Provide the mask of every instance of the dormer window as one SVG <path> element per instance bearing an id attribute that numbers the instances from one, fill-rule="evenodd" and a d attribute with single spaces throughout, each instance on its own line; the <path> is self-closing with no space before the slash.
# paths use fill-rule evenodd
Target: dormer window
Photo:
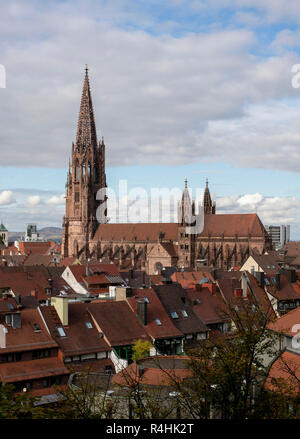
<path id="1" fill-rule="evenodd" d="M 33 323 L 34 331 L 36 332 L 40 332 L 41 330 L 40 326 L 36 323 Z"/>

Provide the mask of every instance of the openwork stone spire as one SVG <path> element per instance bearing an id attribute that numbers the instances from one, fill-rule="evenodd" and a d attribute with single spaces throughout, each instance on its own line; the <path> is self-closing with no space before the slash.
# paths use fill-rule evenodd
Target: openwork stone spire
<path id="1" fill-rule="evenodd" d="M 85 69 L 86 71 L 84 81 L 79 115 L 77 131 L 76 144 L 76 148 L 82 150 L 89 148 L 97 148 L 97 139 L 95 123 L 92 101 L 89 82 L 88 74 L 88 70 L 87 65 Z"/>
<path id="2" fill-rule="evenodd" d="M 207 214 L 215 214 L 215 205 L 212 201 L 210 193 L 208 186 L 208 180 L 206 180 L 206 187 L 204 193 L 204 198 L 203 202 L 204 206 L 204 213 Z"/>

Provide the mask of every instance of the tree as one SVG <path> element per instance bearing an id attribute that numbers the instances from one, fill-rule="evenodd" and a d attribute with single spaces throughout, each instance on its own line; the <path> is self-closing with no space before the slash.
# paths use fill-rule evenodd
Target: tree
<path id="1" fill-rule="evenodd" d="M 113 417 L 117 410 L 118 404 L 118 400 L 114 398 L 111 398 L 109 392 L 111 380 L 111 376 L 109 375 L 93 373 L 88 368 L 87 370 L 79 373 L 73 373 L 69 384 L 65 390 L 60 392 L 60 397 L 61 403 L 52 411 L 51 415 L 58 418 L 77 419 L 93 419 L 95 418 L 108 419 Z"/>
<path id="2" fill-rule="evenodd" d="M 44 409 L 40 407 L 35 405 L 36 398 L 31 397 L 26 394 L 21 393 L 17 393 L 13 385 L 9 384 L 2 383 L 0 387 L 0 418 L 5 419 L 25 419 L 44 418 L 45 414 Z"/>
<path id="3" fill-rule="evenodd" d="M 132 356 L 132 360 L 135 361 L 139 360 L 148 356 L 150 351 L 153 346 L 152 345 L 149 341 L 143 341 L 139 339 L 134 344 L 132 349 L 133 353 Z"/>
<path id="4" fill-rule="evenodd" d="M 188 358 L 187 363 L 193 373 L 193 377 L 182 381 L 175 381 L 176 388 L 180 396 L 180 403 L 186 412 L 193 418 L 209 418 L 213 417 L 225 419 L 242 419 L 262 416 L 262 413 L 255 409 L 259 405 L 259 400 L 268 372 L 268 360 L 276 355 L 276 350 L 274 341 L 275 337 L 266 328 L 270 317 L 257 306 L 247 300 L 240 298 L 226 303 L 222 309 L 223 317 L 232 322 L 232 329 L 230 333 L 224 334 L 213 334 L 197 348 L 187 351 Z"/>

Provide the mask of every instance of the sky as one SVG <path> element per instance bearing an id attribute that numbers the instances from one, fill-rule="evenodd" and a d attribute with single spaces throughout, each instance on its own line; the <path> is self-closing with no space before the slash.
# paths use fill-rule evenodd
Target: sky
<path id="1" fill-rule="evenodd" d="M 29 222 L 36 222 L 39 228 L 46 226 L 61 226 L 64 213 L 64 195 L 67 169 L 72 143 L 75 139 L 85 64 L 88 65 L 98 138 L 104 137 L 106 148 L 106 171 L 108 187 L 118 194 L 119 180 L 126 180 L 129 190 L 141 187 L 149 198 L 152 188 L 183 188 L 186 175 L 192 195 L 204 187 L 207 178 L 219 213 L 257 213 L 264 224 L 291 224 L 291 239 L 300 240 L 300 89 L 297 82 L 295 65 L 300 64 L 300 2 L 296 0 L 107 0 L 10 0 L 0 0 L 0 218 L 10 231 L 23 231 Z M 146 220 L 146 198 L 140 201 L 141 220 Z M 131 204 L 138 204 L 128 194 Z M 5 69 L 5 89 L 2 83 Z"/>

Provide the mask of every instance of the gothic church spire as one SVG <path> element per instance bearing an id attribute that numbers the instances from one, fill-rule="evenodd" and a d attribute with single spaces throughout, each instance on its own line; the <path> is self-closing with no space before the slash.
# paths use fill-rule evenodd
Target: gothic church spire
<path id="1" fill-rule="evenodd" d="M 86 65 L 85 71 L 85 75 L 83 88 L 80 107 L 78 122 L 76 142 L 76 148 L 82 151 L 88 148 L 97 148 L 97 138 L 93 108 L 88 74 L 88 68 Z"/>

